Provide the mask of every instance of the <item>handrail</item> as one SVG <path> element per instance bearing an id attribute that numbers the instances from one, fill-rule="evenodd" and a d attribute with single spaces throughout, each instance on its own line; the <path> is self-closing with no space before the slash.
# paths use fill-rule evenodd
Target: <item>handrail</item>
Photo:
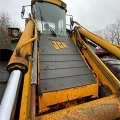
<path id="1" fill-rule="evenodd" d="M 35 25 L 35 36 L 32 38 L 31 38 L 23 43 L 20 43 L 22 44 L 18 46 L 16 50 L 17 53 L 19 50 L 19 54 L 21 49 L 21 48 L 30 43 L 31 42 L 32 42 L 37 39 L 38 35 L 37 37 L 37 27 Z"/>

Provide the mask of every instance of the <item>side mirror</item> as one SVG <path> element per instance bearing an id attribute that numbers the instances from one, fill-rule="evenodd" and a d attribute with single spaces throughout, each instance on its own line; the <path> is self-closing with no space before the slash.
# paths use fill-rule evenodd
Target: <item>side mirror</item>
<path id="1" fill-rule="evenodd" d="M 66 22 L 68 22 L 68 24 L 65 24 L 70 27 L 70 29 L 71 31 L 74 24 L 73 17 L 74 16 L 66 14 Z"/>
<path id="2" fill-rule="evenodd" d="M 28 14 L 26 14 L 30 12 L 30 9 L 32 9 L 30 8 L 31 5 L 22 6 L 21 17 L 22 19 L 25 19 L 28 18 Z M 27 8 L 25 9 L 25 8 Z M 27 9 L 27 10 L 26 10 Z"/>
<path id="3" fill-rule="evenodd" d="M 74 24 L 73 17 L 70 17 L 70 25 L 73 26 Z"/>
<path id="4" fill-rule="evenodd" d="M 22 6 L 21 16 L 22 20 L 24 18 L 25 10 L 25 6 Z"/>

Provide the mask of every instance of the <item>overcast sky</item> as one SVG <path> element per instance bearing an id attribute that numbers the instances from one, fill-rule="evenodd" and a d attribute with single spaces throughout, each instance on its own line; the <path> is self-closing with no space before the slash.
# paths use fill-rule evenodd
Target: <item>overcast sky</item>
<path id="1" fill-rule="evenodd" d="M 68 14 L 74 15 L 73 16 L 75 21 L 77 21 L 83 26 L 89 30 L 95 31 L 99 29 L 103 29 L 106 25 L 113 23 L 114 23 L 117 18 L 120 19 L 120 0 L 63 0 L 66 4 L 67 2 L 67 8 Z M 21 14 L 20 16 L 21 9 L 23 5 L 29 5 L 31 1 L 29 0 L 0 0 L 0 12 L 5 11 L 3 12 L 8 12 L 14 20 L 18 23 L 21 28 L 23 28 L 24 24 L 23 20 L 21 20 Z"/>

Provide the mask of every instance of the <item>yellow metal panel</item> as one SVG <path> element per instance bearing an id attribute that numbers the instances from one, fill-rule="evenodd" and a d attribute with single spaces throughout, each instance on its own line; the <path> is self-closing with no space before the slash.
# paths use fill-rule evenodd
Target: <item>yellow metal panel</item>
<path id="1" fill-rule="evenodd" d="M 98 82 L 96 82 L 96 84 L 87 85 L 85 86 L 79 87 L 68 89 L 57 91 L 52 92 L 44 93 L 40 96 L 39 97 L 39 112 L 40 112 L 44 111 L 48 109 L 47 106 L 48 106 L 64 102 L 73 100 L 78 98 L 82 98 L 88 96 L 92 96 L 93 98 L 97 98 L 98 96 Z"/>
<path id="2" fill-rule="evenodd" d="M 22 98 L 20 110 L 20 115 L 19 120 L 28 120 L 29 115 L 30 103 L 30 88 L 31 80 L 30 82 L 31 78 L 32 64 L 33 63 L 29 62 L 29 68 L 27 73 L 24 78 L 24 81 L 22 94 Z"/>
<path id="3" fill-rule="evenodd" d="M 76 106 L 65 109 L 55 112 L 44 115 L 37 117 L 36 116 L 36 120 L 113 120 L 119 117 L 120 117 L 120 96 L 113 95 L 108 97 L 107 97 L 96 100 L 78 105 L 76 105 Z"/>
<path id="4" fill-rule="evenodd" d="M 32 62 L 29 61 L 28 72 L 25 74 L 24 79 L 23 86 L 22 97 L 20 111 L 20 115 L 19 120 L 27 120 L 29 116 L 30 102 L 30 92 L 31 76 L 32 66 Z M 33 30 L 34 24 L 34 22 L 30 20 L 27 25 L 20 40 L 21 40 L 17 46 L 17 47 L 21 46 L 21 44 L 28 40 L 32 37 L 32 35 L 34 28 Z M 28 54 L 32 55 L 32 43 L 30 43 L 28 44 L 22 48 L 21 47 L 21 52 L 22 56 L 24 53 L 25 55 L 28 50 Z"/>

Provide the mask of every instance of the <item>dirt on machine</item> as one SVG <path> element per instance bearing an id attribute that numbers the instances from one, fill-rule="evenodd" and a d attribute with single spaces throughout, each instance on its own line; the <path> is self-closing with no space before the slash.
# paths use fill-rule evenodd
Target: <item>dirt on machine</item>
<path id="1" fill-rule="evenodd" d="M 116 120 L 120 119 L 120 93 L 119 95 L 120 87 L 120 74 L 120 50 L 119 46 L 114 45 L 110 43 L 106 40 L 84 28 L 81 24 L 74 20 L 72 15 L 69 15 L 70 20 L 69 29 L 66 25 L 66 21 L 67 5 L 63 1 L 59 0 L 32 0 L 31 5 L 27 5 L 22 7 L 21 15 L 22 19 L 25 19 L 25 28 L 22 33 L 19 28 L 8 28 L 8 34 L 11 38 L 12 44 L 13 45 L 12 49 L 0 49 L 0 103 L 0 120 Z M 96 53 L 89 45 L 89 41 L 100 47 L 96 48 Z M 26 19 L 25 16 L 26 7 L 31 7 L 31 12 Z"/>

